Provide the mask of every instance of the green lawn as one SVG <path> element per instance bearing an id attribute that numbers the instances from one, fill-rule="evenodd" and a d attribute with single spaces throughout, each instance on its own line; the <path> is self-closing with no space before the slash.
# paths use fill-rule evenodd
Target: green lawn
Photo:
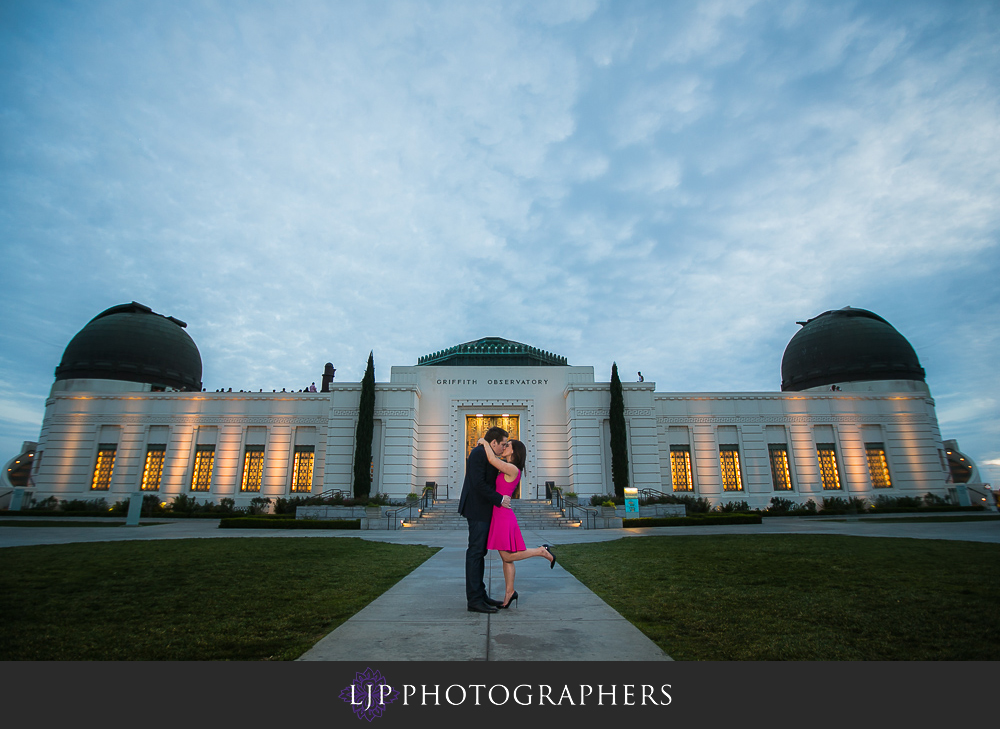
<path id="1" fill-rule="evenodd" d="M 126 526 L 125 522 L 112 522 L 93 520 L 84 521 L 82 520 L 65 520 L 55 519 L 51 520 L 35 519 L 0 519 L 0 527 L 83 527 L 87 528 L 94 527 L 122 527 Z M 149 526 L 164 523 L 144 521 L 136 526 Z"/>
<path id="2" fill-rule="evenodd" d="M 297 538 L 291 539 L 222 538 L 9 547 L 0 551 L 0 611 L 5 625 L 0 637 L 0 660 L 293 660 L 435 553 L 435 548 L 364 541 L 357 538 Z"/>
<path id="3" fill-rule="evenodd" d="M 914 516 L 896 516 L 878 517 L 866 516 L 862 518 L 848 519 L 825 519 L 824 521 L 846 522 L 851 521 L 855 523 L 925 523 L 948 522 L 995 521 L 1000 520 L 1000 515 L 994 514 L 986 515 L 966 515 Z"/>
<path id="4" fill-rule="evenodd" d="M 1000 660 L 1000 545 L 967 542 L 812 535 L 678 535 L 621 539 L 613 542 L 558 546 L 560 565 L 564 566 L 677 660 Z M 0 660 L 289 660 L 297 657 L 437 551 L 424 546 L 383 544 L 355 538 L 305 538 L 285 539 L 237 538 L 145 541 L 17 547 L 0 550 L 0 610 L 5 623 L 0 640 Z"/>
<path id="5" fill-rule="evenodd" d="M 1000 545 L 968 542 L 814 535 L 679 536 L 627 538 L 612 542 L 561 546 L 556 550 L 561 564 L 677 660 L 1000 660 Z"/>

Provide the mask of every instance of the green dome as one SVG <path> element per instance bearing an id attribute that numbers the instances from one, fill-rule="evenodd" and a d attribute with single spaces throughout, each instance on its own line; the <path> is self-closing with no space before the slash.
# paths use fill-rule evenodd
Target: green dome
<path id="1" fill-rule="evenodd" d="M 55 372 L 55 380 L 84 379 L 106 379 L 145 383 L 183 390 L 201 391 L 202 362 L 198 348 L 185 330 L 186 324 L 180 320 L 154 313 L 150 308 L 136 302 L 110 308 L 95 317 L 70 341 Z"/>
<path id="2" fill-rule="evenodd" d="M 925 381 L 925 373 L 913 348 L 903 335 L 884 319 L 870 311 L 846 307 L 840 310 L 828 311 L 806 322 L 798 322 L 804 327 L 791 338 L 784 352 L 781 367 L 781 391 L 800 391 L 822 386 L 850 382 L 890 380 Z"/>
<path id="3" fill-rule="evenodd" d="M 457 345 L 444 350 L 420 357 L 417 366 L 567 366 L 566 358 L 520 343 L 496 337 L 489 337 Z"/>

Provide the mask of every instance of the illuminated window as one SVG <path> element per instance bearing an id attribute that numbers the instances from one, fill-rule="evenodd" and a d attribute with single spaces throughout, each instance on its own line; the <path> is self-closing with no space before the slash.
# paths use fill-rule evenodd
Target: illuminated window
<path id="1" fill-rule="evenodd" d="M 691 466 L 690 447 L 686 445 L 671 445 L 670 450 L 671 467 L 673 487 L 673 491 L 693 491 L 693 484 Z"/>
<path id="2" fill-rule="evenodd" d="M 247 446 L 245 452 L 243 476 L 241 491 L 246 492 L 259 492 L 261 487 L 262 479 L 264 456 L 264 446 L 260 445 L 255 445 L 251 446 Z"/>
<path id="3" fill-rule="evenodd" d="M 199 445 L 196 449 L 195 461 L 191 489 L 195 491 L 206 491 L 210 489 L 214 464 L 215 445 Z"/>
<path id="4" fill-rule="evenodd" d="M 841 488 L 836 456 L 835 444 L 831 443 L 817 443 L 817 452 L 823 489 L 828 490 L 836 490 Z"/>
<path id="5" fill-rule="evenodd" d="M 293 471 L 293 479 L 291 488 L 292 492 L 310 492 L 312 483 L 314 455 L 314 446 L 296 446 L 294 454 Z"/>
<path id="6" fill-rule="evenodd" d="M 92 490 L 108 490 L 110 486 L 114 466 L 117 444 L 99 444 L 91 486 Z"/>
<path id="7" fill-rule="evenodd" d="M 141 490 L 159 490 L 161 483 L 162 476 L 165 458 L 165 444 L 151 444 L 147 446 L 147 451 L 141 485 Z"/>
<path id="8" fill-rule="evenodd" d="M 866 443 L 865 445 L 869 470 L 872 484 L 874 488 L 889 488 L 892 486 L 888 467 L 884 445 L 883 443 Z"/>
<path id="9" fill-rule="evenodd" d="M 743 491 L 741 477 L 739 459 L 738 445 L 734 444 L 728 444 L 726 445 L 720 445 L 720 460 L 723 482 L 723 487 L 725 491 Z"/>
<path id="10" fill-rule="evenodd" d="M 787 448 L 786 444 L 769 444 L 769 453 L 772 477 L 773 490 L 790 490 L 792 489 Z"/>

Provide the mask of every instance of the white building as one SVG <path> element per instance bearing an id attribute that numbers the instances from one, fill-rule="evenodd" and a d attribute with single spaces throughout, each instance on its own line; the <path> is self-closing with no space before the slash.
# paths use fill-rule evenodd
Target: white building
<path id="1" fill-rule="evenodd" d="M 111 308 L 94 318 L 71 340 L 57 369 L 37 445 L 27 444 L 33 459 L 27 491 L 36 500 L 106 498 L 109 504 L 144 490 L 166 501 L 180 493 L 216 501 L 229 497 L 244 507 L 254 498 L 317 495 L 337 489 L 350 495 L 361 383 L 334 383 L 329 364 L 318 392 L 205 392 L 201 382 L 201 356 L 182 323 L 134 303 Z M 631 485 L 657 492 L 704 497 L 717 504 L 737 500 L 765 508 L 774 497 L 820 505 L 825 497 L 936 496 L 967 504 L 976 484 L 955 484 L 922 368 L 912 347 L 892 326 L 870 311 L 849 308 L 823 313 L 804 324 L 787 346 L 782 363 L 781 392 L 692 393 L 658 392 L 653 382 L 623 382 Z M 563 357 L 504 339 L 486 338 L 422 357 L 415 366 L 393 366 L 389 381 L 376 384 L 372 491 L 398 500 L 434 481 L 440 498 L 459 497 L 466 453 L 490 424 L 499 423 L 528 446 L 521 498 L 544 498 L 547 481 L 583 497 L 612 492 L 609 426 L 610 382 L 596 381 L 593 366 L 569 366 Z"/>

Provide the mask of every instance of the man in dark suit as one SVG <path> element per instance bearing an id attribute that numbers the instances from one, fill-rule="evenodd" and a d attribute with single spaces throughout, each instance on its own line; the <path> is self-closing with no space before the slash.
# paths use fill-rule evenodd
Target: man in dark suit
<path id="1" fill-rule="evenodd" d="M 494 506 L 510 506 L 510 497 L 498 494 L 496 490 L 497 469 L 491 466 L 483 446 L 478 444 L 468 455 L 466 473 L 458 510 L 468 521 L 469 536 L 465 567 L 468 611 L 494 613 L 502 602 L 489 598 L 484 581 L 486 546 Z M 508 432 L 498 427 L 492 427 L 486 433 L 484 438 L 497 456 L 501 455 L 508 440 Z"/>

